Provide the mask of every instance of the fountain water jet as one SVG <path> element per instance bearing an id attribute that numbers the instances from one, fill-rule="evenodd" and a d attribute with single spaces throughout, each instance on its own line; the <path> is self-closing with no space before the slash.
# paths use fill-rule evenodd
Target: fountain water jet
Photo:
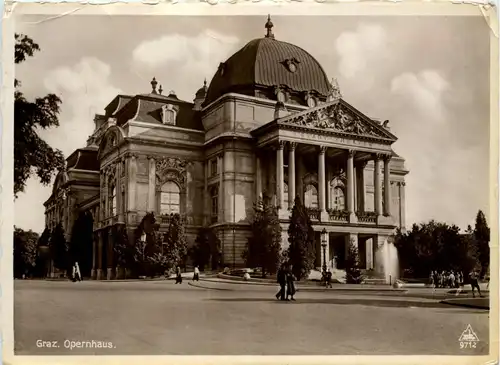
<path id="1" fill-rule="evenodd" d="M 383 275 L 387 284 L 391 283 L 393 284 L 399 277 L 399 262 L 397 249 L 392 242 L 391 242 L 387 238 L 383 243 L 378 249 L 376 253 L 376 270 L 378 274 Z"/>

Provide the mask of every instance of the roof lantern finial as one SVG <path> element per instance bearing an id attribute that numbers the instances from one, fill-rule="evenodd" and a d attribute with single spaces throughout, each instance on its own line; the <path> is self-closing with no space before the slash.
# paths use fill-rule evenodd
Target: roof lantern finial
<path id="1" fill-rule="evenodd" d="M 151 82 L 152 90 L 152 91 L 153 94 L 157 94 L 156 88 L 158 83 L 155 78 L 154 76 Z"/>
<path id="2" fill-rule="evenodd" d="M 204 82 L 204 87 L 208 86 L 207 85 L 207 80 L 205 77 Z"/>
<path id="3" fill-rule="evenodd" d="M 160 85 L 159 90 L 158 90 L 160 95 L 162 95 L 163 90 L 162 85 Z"/>
<path id="4" fill-rule="evenodd" d="M 269 13 L 268 15 L 268 19 L 265 25 L 266 30 L 267 28 L 267 33 L 265 37 L 268 38 L 274 39 L 275 38 L 273 33 L 272 30 L 273 26 L 274 26 L 271 20 L 270 15 Z"/>

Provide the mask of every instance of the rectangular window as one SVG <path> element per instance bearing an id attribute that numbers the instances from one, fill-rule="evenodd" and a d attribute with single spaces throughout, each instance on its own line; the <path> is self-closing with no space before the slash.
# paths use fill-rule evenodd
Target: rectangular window
<path id="1" fill-rule="evenodd" d="M 210 163 L 210 176 L 214 176 L 217 175 L 218 171 L 218 166 L 217 159 L 212 159 Z"/>
<path id="2" fill-rule="evenodd" d="M 211 189 L 211 222 L 214 223 L 218 221 L 218 212 L 219 208 L 218 199 L 218 187 L 216 186 Z"/>

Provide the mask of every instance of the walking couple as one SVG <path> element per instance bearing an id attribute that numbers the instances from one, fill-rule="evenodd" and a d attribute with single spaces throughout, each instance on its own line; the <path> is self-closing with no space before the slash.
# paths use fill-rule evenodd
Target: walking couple
<path id="1" fill-rule="evenodd" d="M 292 265 L 287 265 L 283 264 L 278 271 L 277 276 L 277 281 L 280 286 L 280 291 L 276 295 L 277 300 L 289 301 L 290 296 L 292 301 L 295 301 L 294 296 L 296 292 L 295 286 L 295 282 L 296 278 L 292 272 Z"/>

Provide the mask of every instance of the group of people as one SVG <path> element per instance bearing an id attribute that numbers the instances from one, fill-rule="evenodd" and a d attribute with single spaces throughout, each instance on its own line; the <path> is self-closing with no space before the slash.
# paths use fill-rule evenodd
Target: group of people
<path id="1" fill-rule="evenodd" d="M 177 266 L 176 269 L 176 279 L 175 284 L 182 284 L 182 272 L 180 266 Z M 195 266 L 193 276 L 193 281 L 199 281 L 200 273 L 199 267 L 197 266 Z"/>
<path id="2" fill-rule="evenodd" d="M 296 278 L 292 271 L 292 265 L 288 265 L 283 264 L 279 269 L 277 273 L 277 281 L 280 286 L 280 290 L 276 295 L 277 300 L 287 301 L 291 301 L 289 300 L 295 301 L 294 296 L 296 292 L 295 285 Z"/>
<path id="3" fill-rule="evenodd" d="M 430 285 L 437 288 L 458 288 L 464 286 L 464 277 L 463 272 L 456 272 L 452 270 L 448 271 L 443 270 L 440 274 L 437 270 L 431 272 L 429 277 Z"/>
<path id="4" fill-rule="evenodd" d="M 429 284 L 435 288 L 458 288 L 457 294 L 461 291 L 465 284 L 465 280 L 464 275 L 462 271 L 456 271 L 451 270 L 447 271 L 443 270 L 440 274 L 438 270 L 434 270 L 430 272 L 429 280 Z M 481 298 L 482 297 L 481 290 L 479 284 L 479 276 L 476 270 L 472 270 L 469 274 L 469 281 L 471 285 L 473 297 L 475 297 L 475 288 L 478 292 Z"/>

